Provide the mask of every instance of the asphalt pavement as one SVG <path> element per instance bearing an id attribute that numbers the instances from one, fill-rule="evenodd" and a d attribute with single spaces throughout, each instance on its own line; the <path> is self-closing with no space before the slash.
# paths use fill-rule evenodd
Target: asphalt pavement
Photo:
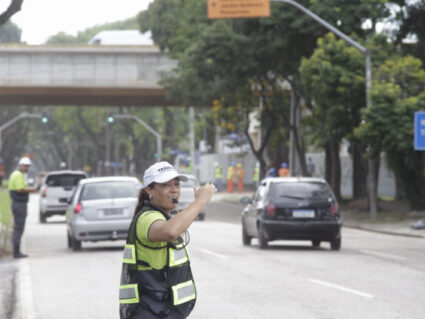
<path id="1" fill-rule="evenodd" d="M 377 220 L 372 220 L 367 214 L 367 212 L 358 212 L 342 209 L 343 227 L 358 229 L 379 233 L 389 234 L 410 237 L 425 238 L 425 229 L 413 229 L 411 226 L 421 220 L 425 220 L 425 212 L 420 213 L 402 214 L 399 212 L 379 212 Z M 252 192 L 232 193 L 221 192 L 214 195 L 212 201 L 219 202 L 225 202 L 243 205 L 239 200 L 243 197 L 247 197 L 251 198 L 253 194 Z"/>

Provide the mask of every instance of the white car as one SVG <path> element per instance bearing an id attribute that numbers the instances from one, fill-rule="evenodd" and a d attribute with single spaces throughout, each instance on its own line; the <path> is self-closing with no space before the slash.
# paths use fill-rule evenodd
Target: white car
<path id="1" fill-rule="evenodd" d="M 64 170 L 59 171 L 52 171 L 47 173 L 44 177 L 40 187 L 39 218 L 40 223 L 45 223 L 47 218 L 54 215 L 65 215 L 68 206 L 65 200 L 71 196 L 76 186 L 80 180 L 88 177 L 87 173 L 82 171 Z"/>
<path id="2" fill-rule="evenodd" d="M 138 179 L 134 177 L 120 176 L 102 177 L 88 178 L 80 181 L 72 197 L 68 201 L 69 204 L 66 216 L 68 243 L 68 247 L 75 251 L 80 250 L 83 241 L 98 241 L 126 239 L 129 227 L 133 217 L 138 200 L 138 196 L 141 185 Z"/>
<path id="3" fill-rule="evenodd" d="M 183 210 L 193 202 L 195 198 L 195 194 L 194 189 L 195 187 L 199 187 L 200 185 L 195 175 L 188 175 L 184 175 L 189 179 L 186 181 L 180 181 L 180 186 L 181 192 L 178 204 L 177 205 L 176 209 L 170 213 L 175 214 Z M 200 220 L 204 220 L 206 215 L 205 207 L 198 215 L 197 219 Z"/>

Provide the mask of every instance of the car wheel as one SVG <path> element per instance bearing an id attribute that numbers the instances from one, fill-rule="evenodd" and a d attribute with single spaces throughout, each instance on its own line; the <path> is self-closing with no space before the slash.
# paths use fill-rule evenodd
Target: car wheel
<path id="1" fill-rule="evenodd" d="M 77 251 L 81 250 L 81 241 L 80 241 L 76 239 L 71 235 L 70 236 L 72 249 L 73 251 Z"/>
<path id="2" fill-rule="evenodd" d="M 335 239 L 331 241 L 330 240 L 331 250 L 340 250 L 341 246 L 341 237 Z"/>
<path id="3" fill-rule="evenodd" d="M 39 215 L 39 219 L 40 223 L 44 224 L 45 222 L 46 224 L 46 217 L 40 210 Z"/>
<path id="4" fill-rule="evenodd" d="M 320 247 L 320 245 L 321 241 L 319 240 L 315 240 L 317 239 L 313 240 L 312 239 L 312 243 L 313 247 Z"/>
<path id="5" fill-rule="evenodd" d="M 68 248 L 72 248 L 72 239 L 69 233 L 67 235 L 67 240 Z"/>
<path id="6" fill-rule="evenodd" d="M 247 233 L 244 225 L 242 225 L 242 237 L 243 245 L 247 246 L 250 245 L 251 241 L 251 237 L 250 236 L 249 237 Z"/>
<path id="7" fill-rule="evenodd" d="M 268 246 L 268 241 L 265 236 L 265 232 L 262 223 L 260 223 L 258 227 L 258 234 L 259 248 L 262 249 L 266 249 Z"/>

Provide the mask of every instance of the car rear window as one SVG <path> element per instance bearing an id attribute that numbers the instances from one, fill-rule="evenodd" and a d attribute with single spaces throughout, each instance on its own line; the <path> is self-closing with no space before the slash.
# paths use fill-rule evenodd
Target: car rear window
<path id="1" fill-rule="evenodd" d="M 310 182 L 303 182 L 291 183 L 284 182 L 280 183 L 274 183 L 271 185 L 270 196 L 276 199 L 282 197 L 310 198 L 315 198 L 334 197 L 331 189 L 328 185 L 324 183 Z"/>
<path id="2" fill-rule="evenodd" d="M 80 180 L 86 178 L 86 176 L 81 174 L 61 174 L 59 175 L 51 175 L 47 177 L 46 182 L 47 186 L 57 187 L 76 186 Z"/>
<path id="3" fill-rule="evenodd" d="M 97 182 L 99 183 L 86 184 L 83 189 L 81 195 L 81 200 L 87 200 L 110 199 L 123 198 L 134 197 L 138 197 L 138 185 L 133 182 Z"/>
<path id="4" fill-rule="evenodd" d="M 181 181 L 180 183 L 180 187 L 196 187 L 198 186 L 196 180 L 190 179 L 187 180 L 189 181 Z"/>

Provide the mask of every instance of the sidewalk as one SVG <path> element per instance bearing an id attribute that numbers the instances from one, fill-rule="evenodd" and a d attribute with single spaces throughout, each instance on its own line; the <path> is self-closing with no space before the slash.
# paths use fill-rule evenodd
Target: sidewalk
<path id="1" fill-rule="evenodd" d="M 378 217 L 376 221 L 371 220 L 368 212 L 361 212 L 353 211 L 343 208 L 342 210 L 343 226 L 345 227 L 380 233 L 419 238 L 425 238 L 425 229 L 416 230 L 411 228 L 411 225 L 421 219 L 425 219 L 425 212 L 419 213 L 410 213 L 378 212 Z M 239 202 L 242 197 L 250 197 L 251 199 L 253 192 L 235 193 L 230 194 L 225 192 L 221 192 L 214 195 L 212 201 L 215 202 L 225 202 L 243 205 Z"/>

